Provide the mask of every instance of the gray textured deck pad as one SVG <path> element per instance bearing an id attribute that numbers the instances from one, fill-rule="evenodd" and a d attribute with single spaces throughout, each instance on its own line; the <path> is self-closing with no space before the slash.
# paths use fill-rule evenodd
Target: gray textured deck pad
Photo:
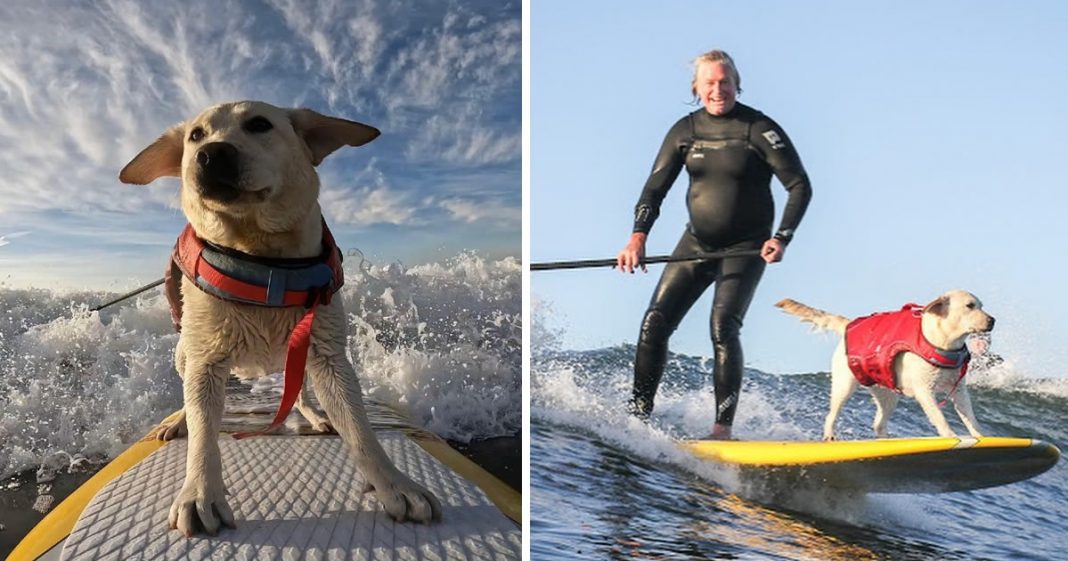
<path id="1" fill-rule="evenodd" d="M 171 442 L 104 487 L 88 505 L 66 543 L 62 560 L 189 560 L 212 559 L 259 560 L 520 560 L 521 531 L 475 487 L 398 432 L 379 432 L 379 439 L 399 469 L 437 494 L 443 505 L 443 521 L 432 525 L 393 522 L 371 493 L 361 494 L 362 480 L 339 437 L 271 436 L 236 441 L 226 435 L 220 438 L 225 480 L 238 529 L 223 528 L 217 537 L 199 535 L 189 539 L 167 526 L 168 511 L 184 480 L 186 439 Z"/>

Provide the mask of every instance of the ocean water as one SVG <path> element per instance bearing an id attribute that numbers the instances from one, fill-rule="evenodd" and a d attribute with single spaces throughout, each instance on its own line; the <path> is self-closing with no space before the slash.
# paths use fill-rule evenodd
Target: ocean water
<path id="1" fill-rule="evenodd" d="M 626 415 L 623 404 L 630 393 L 634 347 L 626 345 L 579 352 L 564 350 L 559 335 L 545 330 L 536 310 L 532 334 L 530 479 L 532 560 L 589 559 L 918 560 L 1068 560 L 1068 463 L 1063 459 L 1048 472 L 1027 481 L 985 490 L 943 494 L 889 495 L 754 486 L 740 479 L 732 469 L 697 460 L 674 446 L 676 439 L 706 436 L 714 420 L 710 359 L 671 354 L 653 417 L 648 424 Z M 1010 361 L 968 376 L 979 422 L 987 434 L 1038 438 L 1068 448 L 1068 379 L 1036 377 L 1016 370 Z M 746 370 L 734 433 L 740 439 L 819 440 L 829 392 L 829 373 L 789 375 Z M 863 390 L 853 395 L 837 425 L 841 439 L 871 438 L 872 402 Z M 934 432 L 915 401 L 903 400 L 889 422 L 893 436 L 930 436 Z M 952 410 L 946 416 L 958 434 L 967 434 Z"/>
<path id="2" fill-rule="evenodd" d="M 57 293 L 45 288 L 15 289 L 0 285 L 0 481 L 29 473 L 60 474 L 107 462 L 181 405 L 181 382 L 172 365 L 176 339 L 162 292 L 156 290 L 95 314 L 87 310 L 115 295 L 99 292 Z M 346 283 L 341 292 L 349 319 L 349 350 L 367 395 L 404 410 L 415 424 L 450 440 L 462 442 L 520 433 L 521 421 L 521 267 L 516 259 L 488 260 L 473 254 L 462 254 L 441 263 L 411 267 L 395 264 L 375 266 L 356 258 L 346 258 Z M 282 378 L 279 372 L 257 386 L 281 393 Z"/>

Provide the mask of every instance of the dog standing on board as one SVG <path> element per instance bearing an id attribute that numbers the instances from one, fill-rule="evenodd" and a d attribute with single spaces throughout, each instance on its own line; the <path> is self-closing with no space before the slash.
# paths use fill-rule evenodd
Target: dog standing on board
<path id="1" fill-rule="evenodd" d="M 134 158 L 119 174 L 124 183 L 147 184 L 164 175 L 181 177 L 181 206 L 190 225 L 176 247 L 175 263 L 186 241 L 210 250 L 222 262 L 239 261 L 248 270 L 266 269 L 276 275 L 261 288 L 273 298 L 279 296 L 277 276 L 289 283 L 290 271 L 270 267 L 298 267 L 310 262 L 320 276 L 328 261 L 326 291 L 309 290 L 307 303 L 302 292 L 285 289 L 285 304 L 256 305 L 221 297 L 202 284 L 202 278 L 183 269 L 180 279 L 180 308 L 174 315 L 181 320 L 181 335 L 176 350 L 176 368 L 183 379 L 184 407 L 180 418 L 159 433 L 166 440 L 189 434 L 185 483 L 170 509 L 169 524 L 188 536 L 201 529 L 214 536 L 221 525 L 234 526 L 234 515 L 226 499 L 219 443 L 226 379 L 231 372 L 245 379 L 283 370 L 291 333 L 296 339 L 298 322 L 305 327 L 307 362 L 299 359 L 328 418 L 323 418 L 299 396 L 296 408 L 321 432 L 336 430 L 346 444 L 368 486 L 394 519 L 427 522 L 441 518 L 439 500 L 394 466 L 379 443 L 365 413 L 357 374 L 346 354 L 346 317 L 340 297 L 330 297 L 344 281 L 333 240 L 327 229 L 318 200 L 319 180 L 315 168 L 326 156 L 342 146 L 362 146 L 378 136 L 379 130 L 361 123 L 325 116 L 307 109 L 282 109 L 263 102 L 221 103 L 172 128 Z"/>
<path id="2" fill-rule="evenodd" d="M 991 332 L 995 319 L 982 310 L 982 304 L 972 293 L 954 289 L 923 307 L 907 307 L 897 314 L 912 315 L 920 332 L 915 335 L 917 342 L 912 348 L 923 346 L 931 356 L 925 358 L 899 345 L 891 349 L 874 349 L 883 353 L 881 357 L 856 355 L 865 352 L 846 347 L 855 342 L 849 331 L 855 327 L 863 331 L 861 321 L 872 317 L 892 314 L 877 314 L 854 320 L 812 308 L 787 298 L 775 305 L 822 330 L 833 331 L 843 336 L 832 357 L 830 408 L 824 425 L 823 440 L 835 440 L 835 423 L 841 409 L 863 380 L 877 405 L 873 428 L 878 438 L 888 438 L 887 422 L 901 395 L 915 398 L 940 436 L 949 437 L 957 436 L 947 422 L 935 397 L 936 392 L 946 392 L 970 434 L 975 437 L 982 436 L 963 377 L 967 367 L 968 353 L 965 345 L 968 335 Z M 874 359 L 881 360 L 885 376 L 881 383 L 875 383 L 864 370 L 865 366 L 877 369 Z"/>

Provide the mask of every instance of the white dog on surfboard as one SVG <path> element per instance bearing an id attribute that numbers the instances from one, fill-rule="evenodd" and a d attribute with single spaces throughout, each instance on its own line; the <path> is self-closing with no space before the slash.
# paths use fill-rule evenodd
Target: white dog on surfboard
<path id="1" fill-rule="evenodd" d="M 876 410 L 873 427 L 878 438 L 888 437 L 887 422 L 901 395 L 916 399 L 941 437 L 957 436 L 947 422 L 935 397 L 936 392 L 946 392 L 971 436 L 982 436 L 964 379 L 969 356 L 965 341 L 969 335 L 992 331 L 995 319 L 982 310 L 982 303 L 971 293 L 955 290 L 946 293 L 925 306 L 909 305 L 899 311 L 875 314 L 854 320 L 812 308 L 787 298 L 775 305 L 820 329 L 836 332 L 843 336 L 832 357 L 830 407 L 824 426 L 823 439 L 835 440 L 835 422 L 844 404 L 860 385 L 865 385 L 875 400 Z"/>

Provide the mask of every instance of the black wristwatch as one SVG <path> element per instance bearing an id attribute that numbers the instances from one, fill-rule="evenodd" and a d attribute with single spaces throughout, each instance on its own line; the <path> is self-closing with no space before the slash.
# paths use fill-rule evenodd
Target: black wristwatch
<path id="1" fill-rule="evenodd" d="M 792 239 L 794 235 L 794 229 L 781 229 L 774 234 L 773 238 L 778 240 L 784 244 L 789 244 Z"/>

